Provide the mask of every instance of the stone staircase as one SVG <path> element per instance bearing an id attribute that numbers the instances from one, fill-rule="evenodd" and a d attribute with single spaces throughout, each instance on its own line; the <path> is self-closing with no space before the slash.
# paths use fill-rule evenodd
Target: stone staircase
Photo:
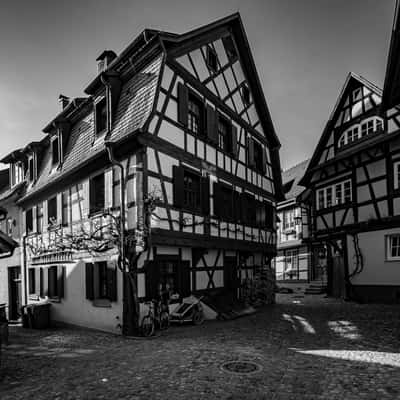
<path id="1" fill-rule="evenodd" d="M 310 282 L 308 286 L 304 289 L 304 294 L 308 295 L 308 294 L 312 295 L 317 294 L 325 294 L 327 290 L 327 283 L 325 280 L 321 279 L 317 279 Z"/>

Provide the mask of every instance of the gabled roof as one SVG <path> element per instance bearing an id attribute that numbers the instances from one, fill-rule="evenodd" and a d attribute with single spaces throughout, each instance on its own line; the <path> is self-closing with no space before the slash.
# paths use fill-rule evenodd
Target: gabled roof
<path id="1" fill-rule="evenodd" d="M 338 111 L 345 100 L 347 90 L 351 84 L 355 82 L 360 84 L 366 87 L 373 93 L 380 97 L 382 96 L 382 90 L 377 86 L 365 78 L 351 71 L 347 76 L 332 111 L 326 124 L 322 134 L 306 170 L 304 176 L 299 183 L 304 186 L 308 186 L 307 185 L 309 174 L 312 169 L 317 166 L 321 155 L 326 143 L 329 139 Z"/>
<path id="2" fill-rule="evenodd" d="M 386 110 L 396 105 L 400 105 L 400 19 L 399 10 L 400 4 L 399 0 L 396 0 L 395 11 L 392 32 L 390 42 L 387 64 L 385 78 L 382 102 L 382 109 Z"/>
<path id="3" fill-rule="evenodd" d="M 283 188 L 286 200 L 290 199 L 295 198 L 302 193 L 306 188 L 298 183 L 303 176 L 306 170 L 308 164 L 310 160 L 307 159 L 290 168 L 282 173 Z"/>
<path id="4" fill-rule="evenodd" d="M 159 32 L 159 36 L 167 50 L 173 46 L 180 46 L 185 43 L 190 43 L 195 38 L 223 27 L 228 27 L 234 36 L 243 60 L 242 68 L 243 68 L 247 79 L 255 96 L 255 104 L 259 114 L 266 136 L 271 148 L 280 148 L 280 142 L 276 134 L 258 74 L 248 40 L 240 14 L 238 12 L 180 35 L 172 35 L 168 32 Z"/>

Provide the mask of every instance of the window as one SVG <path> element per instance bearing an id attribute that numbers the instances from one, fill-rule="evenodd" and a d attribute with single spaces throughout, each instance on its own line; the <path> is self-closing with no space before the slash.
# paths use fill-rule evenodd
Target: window
<path id="1" fill-rule="evenodd" d="M 400 260 L 400 234 L 393 234 L 395 235 L 390 235 L 386 236 L 387 247 L 386 254 L 386 258 L 389 260 Z"/>
<path id="2" fill-rule="evenodd" d="M 12 236 L 13 230 L 14 221 L 13 218 L 9 218 L 11 217 L 7 218 L 6 223 L 6 231 L 7 235 Z"/>
<path id="3" fill-rule="evenodd" d="M 299 255 L 298 250 L 287 250 L 286 249 L 284 259 L 285 257 L 285 264 L 283 276 L 283 279 L 293 280 L 294 279 L 299 279 Z"/>
<path id="4" fill-rule="evenodd" d="M 232 140 L 231 133 L 231 127 L 230 123 L 226 119 L 219 115 L 218 120 L 218 136 L 219 148 L 227 152 L 231 152 L 232 151 L 232 147 L 231 140 Z"/>
<path id="5" fill-rule="evenodd" d="M 59 294 L 58 279 L 57 272 L 57 266 L 50 266 L 48 270 L 48 294 L 49 298 L 57 298 Z"/>
<path id="6" fill-rule="evenodd" d="M 317 189 L 317 198 L 316 198 L 318 210 L 331 207 L 335 205 L 339 205 L 349 203 L 352 201 L 352 189 L 351 180 L 346 180 L 346 181 L 329 186 L 322 189 Z"/>
<path id="7" fill-rule="evenodd" d="M 11 164 L 11 186 L 17 185 L 18 184 L 22 182 L 24 178 L 24 167 L 22 162 L 20 161 Z"/>
<path id="8" fill-rule="evenodd" d="M 206 62 L 209 69 L 214 73 L 218 71 L 218 64 L 217 55 L 215 51 L 212 47 L 208 46 L 207 47 Z"/>
<path id="9" fill-rule="evenodd" d="M 247 85 L 245 84 L 243 84 L 241 88 L 241 93 L 243 102 L 245 106 L 248 106 L 250 103 L 250 91 Z"/>
<path id="10" fill-rule="evenodd" d="M 223 43 L 228 59 L 230 62 L 234 62 L 237 58 L 237 54 L 235 46 L 233 40 L 231 36 L 227 36 L 223 38 L 222 39 Z"/>
<path id="11" fill-rule="evenodd" d="M 64 226 L 68 226 L 69 222 L 69 210 L 68 206 L 69 194 L 69 190 L 62 192 L 62 225 Z"/>
<path id="12" fill-rule="evenodd" d="M 200 176 L 194 174 L 184 170 L 183 189 L 184 191 L 183 204 L 185 208 L 194 209 L 199 209 L 201 204 L 200 180 Z"/>
<path id="13" fill-rule="evenodd" d="M 29 159 L 28 164 L 28 177 L 30 182 L 33 182 L 35 178 L 34 163 L 34 158 L 32 155 Z"/>
<path id="14" fill-rule="evenodd" d="M 383 130 L 383 119 L 376 117 L 372 117 L 365 120 L 360 123 L 352 126 L 343 133 L 340 137 L 338 141 L 338 146 L 339 148 L 352 143 L 366 136 L 379 131 Z"/>
<path id="15" fill-rule="evenodd" d="M 92 214 L 104 210 L 105 204 L 105 180 L 104 173 L 96 176 L 90 180 L 90 213 Z"/>
<path id="16" fill-rule="evenodd" d="M 95 106 L 95 124 L 96 134 L 99 135 L 105 131 L 107 126 L 107 105 L 106 98 L 104 98 L 98 102 Z"/>
<path id="17" fill-rule="evenodd" d="M 83 186 L 81 183 L 71 187 L 71 216 L 72 222 L 77 222 L 83 219 Z"/>
<path id="18" fill-rule="evenodd" d="M 238 211 L 239 193 L 231 188 L 232 187 L 219 183 L 214 183 L 214 191 L 213 195 L 214 209 L 214 215 L 215 215 L 223 220 L 230 221 L 234 221 L 240 217 Z"/>
<path id="19" fill-rule="evenodd" d="M 188 109 L 188 128 L 192 133 L 197 134 L 203 134 L 203 118 L 204 114 L 203 107 L 203 103 L 193 94 L 189 92 Z"/>
<path id="20" fill-rule="evenodd" d="M 36 211 L 37 216 L 36 214 L 37 231 L 38 233 L 42 233 L 43 231 L 43 203 L 39 203 L 37 206 Z"/>
<path id="21" fill-rule="evenodd" d="M 33 268 L 29 268 L 28 271 L 28 280 L 29 294 L 35 294 L 36 290 L 35 273 L 35 269 Z"/>
<path id="22" fill-rule="evenodd" d="M 394 189 L 400 189 L 400 161 L 398 161 L 393 164 L 394 169 Z"/>
<path id="23" fill-rule="evenodd" d="M 102 261 L 100 262 L 92 263 L 88 263 L 85 265 L 86 275 L 85 279 L 86 283 L 86 298 L 89 300 L 98 300 L 117 301 L 117 269 L 114 263 L 110 262 Z M 94 304 L 98 306 L 102 304 Z M 101 303 L 104 305 L 107 303 Z"/>
<path id="24" fill-rule="evenodd" d="M 49 227 L 54 226 L 57 224 L 57 197 L 55 196 L 47 201 L 48 213 L 48 225 Z"/>
<path id="25" fill-rule="evenodd" d="M 30 209 L 26 211 L 26 216 L 25 214 L 26 222 L 26 233 L 29 234 L 33 232 L 33 211 L 34 210 Z"/>
<path id="26" fill-rule="evenodd" d="M 295 225 L 295 218 L 294 220 L 295 215 L 295 211 L 293 210 L 285 210 L 283 214 L 283 229 L 285 230 L 290 229 L 294 229 Z"/>
<path id="27" fill-rule="evenodd" d="M 52 152 L 52 165 L 53 167 L 58 165 L 59 163 L 59 140 L 58 136 L 56 136 L 52 138 L 51 146 Z"/>

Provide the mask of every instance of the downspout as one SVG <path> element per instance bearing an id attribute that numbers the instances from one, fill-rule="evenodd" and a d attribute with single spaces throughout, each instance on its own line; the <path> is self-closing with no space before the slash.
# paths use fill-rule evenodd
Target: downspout
<path id="1" fill-rule="evenodd" d="M 23 236 L 22 242 L 23 252 L 23 266 L 24 278 L 23 282 L 24 290 L 24 305 L 27 305 L 28 303 L 28 296 L 27 273 L 27 260 L 26 243 L 26 239 L 27 237 L 25 233 Z"/>

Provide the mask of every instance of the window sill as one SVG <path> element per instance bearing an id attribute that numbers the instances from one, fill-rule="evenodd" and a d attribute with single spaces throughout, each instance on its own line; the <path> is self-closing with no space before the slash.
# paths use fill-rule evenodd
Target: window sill
<path id="1" fill-rule="evenodd" d="M 112 307 L 111 302 L 109 299 L 94 299 L 92 303 L 94 307 L 105 308 L 110 308 Z"/>
<path id="2" fill-rule="evenodd" d="M 61 298 L 57 297 L 49 297 L 49 301 L 52 303 L 61 303 Z"/>

